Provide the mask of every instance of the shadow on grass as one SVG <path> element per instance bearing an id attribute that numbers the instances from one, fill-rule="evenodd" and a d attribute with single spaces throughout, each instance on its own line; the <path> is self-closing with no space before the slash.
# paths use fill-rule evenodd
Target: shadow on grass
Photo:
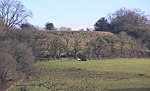
<path id="1" fill-rule="evenodd" d="M 150 88 L 125 88 L 121 89 L 113 89 L 109 91 L 150 91 Z"/>

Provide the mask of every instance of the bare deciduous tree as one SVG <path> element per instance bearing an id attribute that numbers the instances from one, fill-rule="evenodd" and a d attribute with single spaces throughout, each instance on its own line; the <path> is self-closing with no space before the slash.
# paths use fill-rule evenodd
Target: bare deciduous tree
<path id="1" fill-rule="evenodd" d="M 6 53 L 4 53 L 0 52 L 0 81 L 4 83 L 8 81 L 12 80 L 16 77 L 15 73 L 16 75 L 16 62 L 14 58 L 13 60 L 13 58 L 10 54 Z"/>
<path id="2" fill-rule="evenodd" d="M 16 70 L 20 72 L 24 72 L 23 73 L 27 72 L 31 69 L 32 65 L 34 62 L 34 57 L 32 56 L 32 52 L 30 48 L 29 49 L 25 43 L 19 43 L 18 41 L 14 40 L 4 40 L 6 41 L 1 41 L 0 44 L 0 52 L 5 53 L 3 52 L 10 54 L 17 63 L 16 67 L 18 68 Z"/>
<path id="3" fill-rule="evenodd" d="M 55 59 L 59 59 L 61 55 L 64 51 L 65 50 L 64 47 L 65 49 L 65 44 L 63 40 L 62 41 L 62 37 L 56 36 L 52 36 L 49 38 L 50 40 L 47 47 L 49 48 L 47 48 L 50 55 Z"/>
<path id="4" fill-rule="evenodd" d="M 29 11 L 26 9 L 25 8 L 23 4 L 19 1 L 15 0 L 4 0 L 0 1 L 0 17 L 4 18 L 3 19 L 4 25 L 6 29 L 7 29 L 14 26 L 19 25 L 23 22 L 26 21 L 27 18 L 32 16 L 32 15 L 31 11 Z"/>

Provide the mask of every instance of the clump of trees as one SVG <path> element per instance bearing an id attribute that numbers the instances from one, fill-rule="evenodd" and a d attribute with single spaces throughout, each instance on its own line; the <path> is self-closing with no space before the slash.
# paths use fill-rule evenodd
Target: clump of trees
<path id="1" fill-rule="evenodd" d="M 41 43 L 35 50 L 39 49 L 41 50 L 36 53 L 40 56 L 35 56 L 39 59 L 42 59 L 43 57 L 43 60 L 47 59 L 56 59 L 65 58 L 63 57 L 78 59 L 76 58 L 93 59 L 114 58 L 128 58 L 145 57 L 147 56 L 146 51 L 147 53 L 148 49 L 145 45 L 142 44 L 140 40 L 138 40 L 131 36 L 127 35 L 127 33 L 126 32 L 122 32 L 118 34 L 114 34 L 109 32 L 95 32 L 79 31 L 75 32 L 67 31 L 54 31 L 52 32 L 46 32 L 45 34 L 45 38 L 41 39 L 40 38 L 38 43 L 37 41 L 37 45 Z"/>
<path id="2" fill-rule="evenodd" d="M 50 22 L 46 23 L 45 28 L 47 30 L 55 30 L 54 24 L 52 23 L 48 23 Z"/>
<path id="3" fill-rule="evenodd" d="M 126 34 L 126 35 L 131 36 L 136 39 L 137 42 L 138 40 L 138 43 L 142 43 L 143 45 L 147 46 L 148 49 L 150 49 L 150 41 L 149 43 L 150 38 L 148 37 L 150 34 L 150 26 L 149 28 L 150 24 L 149 21 L 142 11 L 138 9 L 130 9 L 122 8 L 118 10 L 114 13 L 110 14 L 108 19 L 104 17 L 103 17 L 96 22 L 94 26 L 95 27 L 95 31 L 100 31 L 111 32 L 115 34 L 119 34 L 123 32 L 127 33 Z M 133 43 L 135 43 L 134 41 Z"/>
<path id="4" fill-rule="evenodd" d="M 7 84 L 11 82 L 14 82 L 20 79 L 27 77 L 30 72 L 35 61 L 34 60 L 35 58 L 33 54 L 32 48 L 29 43 L 31 42 L 28 36 L 30 35 L 24 35 L 26 33 L 21 32 L 21 30 L 11 30 L 11 32 L 7 31 L 0 31 L 0 64 L 0 84 Z M 3 89 L 3 87 L 0 87 L 1 88 Z M 23 39 L 26 38 L 28 39 Z M 23 34 L 24 36 L 22 36 Z"/>
<path id="5" fill-rule="evenodd" d="M 25 20 L 33 14 L 25 8 L 23 4 L 19 1 L 13 0 L 1 0 L 0 3 L 0 89 L 3 91 L 6 89 L 7 89 L 8 83 L 12 83 L 27 76 L 32 68 L 32 66 L 34 63 L 34 58 L 32 50 L 32 47 L 30 47 L 31 39 L 30 33 L 26 31 L 26 32 L 21 31 L 15 26 L 18 26 L 22 24 Z"/>
<path id="6" fill-rule="evenodd" d="M 109 18 L 107 19 L 104 17 L 103 17 L 95 23 L 95 31 L 106 31 L 111 32 L 117 34 L 119 34 L 121 32 L 125 32 L 129 35 L 137 38 L 140 38 L 147 29 L 148 28 L 145 28 L 149 26 L 148 22 L 149 22 L 148 20 L 142 11 L 138 9 L 130 9 L 122 8 L 118 10 L 115 13 L 109 14 Z"/>
<path id="7" fill-rule="evenodd" d="M 20 43 L 16 40 L 3 40 L 5 41 L 1 41 L 0 46 L 1 59 L 1 63 L 2 63 L 0 67 L 1 67 L 0 74 L 0 78 L 1 82 L 5 83 L 6 82 L 13 80 L 17 79 L 15 78 L 20 78 L 20 76 L 24 73 L 28 73 L 31 68 L 32 68 L 32 64 L 34 63 L 34 57 L 33 57 L 31 49 L 26 46 L 26 44 L 22 43 Z"/>

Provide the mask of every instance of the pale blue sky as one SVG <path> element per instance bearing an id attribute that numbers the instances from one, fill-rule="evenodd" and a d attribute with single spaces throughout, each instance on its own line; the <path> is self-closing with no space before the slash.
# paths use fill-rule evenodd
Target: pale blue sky
<path id="1" fill-rule="evenodd" d="M 136 8 L 140 9 L 145 12 L 146 15 L 150 15 L 150 0 L 20 0 L 25 6 L 25 7 L 33 12 L 33 18 L 29 19 L 29 22 L 34 25 L 41 26 L 39 27 L 44 27 L 45 23 L 47 22 L 51 22 L 53 23 L 55 27 L 59 27 L 63 26 L 70 27 L 73 29 L 78 29 L 85 28 L 87 27 L 92 28 L 95 22 L 102 17 L 108 16 L 107 15 L 108 13 L 112 13 L 116 10 L 124 7 L 127 8 L 131 9 Z"/>

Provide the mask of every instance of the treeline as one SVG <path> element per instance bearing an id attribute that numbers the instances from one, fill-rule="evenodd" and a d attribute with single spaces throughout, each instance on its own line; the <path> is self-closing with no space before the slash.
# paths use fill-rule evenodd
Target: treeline
<path id="1" fill-rule="evenodd" d="M 50 60 L 65 58 L 69 58 L 76 59 L 80 56 L 81 57 L 86 57 L 86 59 L 92 59 L 111 58 L 118 58 L 123 57 L 127 58 L 140 57 L 144 57 L 148 56 L 147 54 L 149 51 L 148 47 L 144 44 L 142 44 L 140 40 L 138 40 L 133 37 L 127 35 L 127 33 L 123 32 L 122 32 L 118 34 L 114 34 L 109 32 L 105 32 L 79 31 L 49 31 L 29 30 L 22 30 L 18 29 L 18 30 L 5 31 L 1 31 L 0 33 L 1 41 L 10 41 L 14 43 L 15 43 L 16 40 L 17 42 L 22 44 L 28 48 L 32 49 L 33 55 L 37 61 L 40 60 Z M 14 50 L 16 49 L 15 47 Z"/>
<path id="2" fill-rule="evenodd" d="M 103 17 L 98 20 L 94 25 L 95 29 L 95 31 L 101 31 L 110 32 L 116 34 L 120 34 L 118 33 L 124 32 L 128 35 L 134 37 L 136 39 L 141 41 L 141 43 L 148 47 L 149 50 L 150 48 L 150 19 L 148 19 L 148 15 L 145 15 L 144 12 L 138 9 L 130 9 L 123 8 L 116 10 L 114 13 L 110 14 L 106 17 Z"/>

